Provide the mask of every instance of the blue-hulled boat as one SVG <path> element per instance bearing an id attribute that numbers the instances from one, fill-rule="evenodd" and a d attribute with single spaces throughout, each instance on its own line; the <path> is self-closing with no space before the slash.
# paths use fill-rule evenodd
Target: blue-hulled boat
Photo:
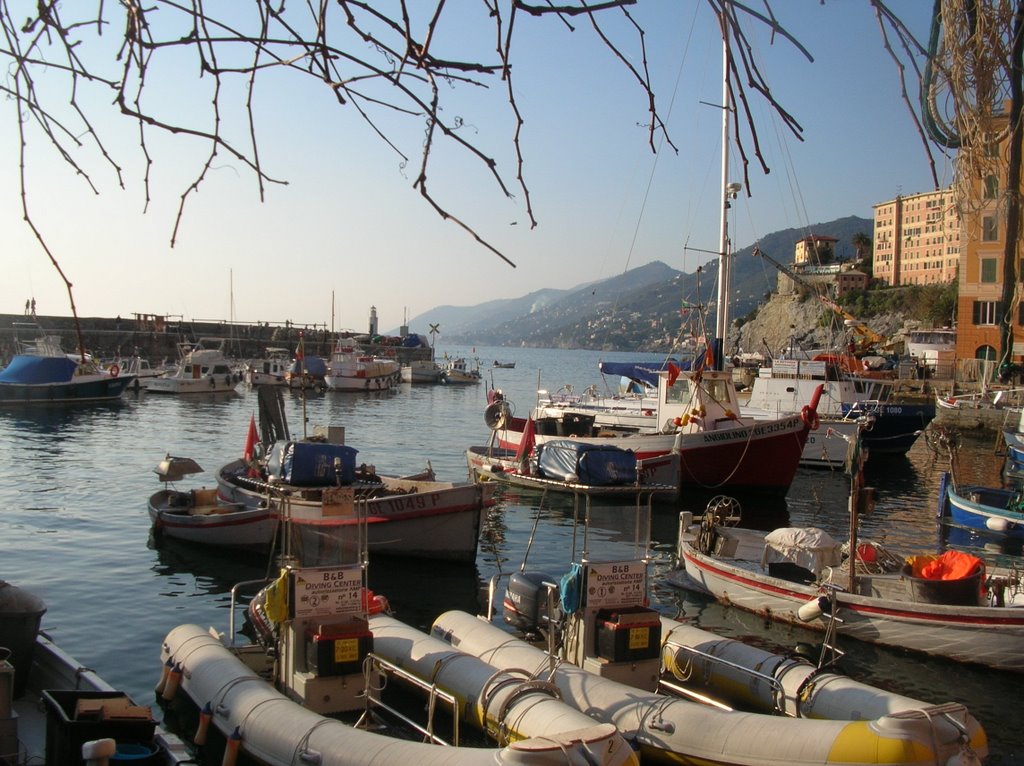
<path id="1" fill-rule="evenodd" d="M 993 488 L 976 485 L 959 485 L 951 472 L 944 472 L 941 476 L 938 515 L 942 521 L 964 528 L 1017 539 L 1024 539 L 1024 494 L 1018 489 Z"/>
<path id="2" fill-rule="evenodd" d="M 106 370 L 88 356 L 67 354 L 62 351 L 56 338 L 46 337 L 26 346 L 22 352 L 15 355 L 0 373 L 0 405 L 6 406 L 26 404 L 104 401 L 118 399 L 135 379 L 136 375 L 122 374 L 119 366 L 113 363 Z"/>

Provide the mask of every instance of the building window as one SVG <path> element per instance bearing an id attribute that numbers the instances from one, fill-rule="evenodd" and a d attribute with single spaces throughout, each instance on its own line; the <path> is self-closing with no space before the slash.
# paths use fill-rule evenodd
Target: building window
<path id="1" fill-rule="evenodd" d="M 972 320 L 974 325 L 979 326 L 991 326 L 998 324 L 999 308 L 999 302 L 993 301 L 974 301 L 973 305 Z"/>
<path id="2" fill-rule="evenodd" d="M 982 241 L 989 242 L 998 241 L 998 222 L 996 216 L 984 216 L 982 220 Z"/>
<path id="3" fill-rule="evenodd" d="M 998 179 L 996 175 L 989 175 L 985 177 L 985 199 L 995 199 L 998 197 L 999 189 Z"/>
<path id="4" fill-rule="evenodd" d="M 981 274 L 980 281 L 983 283 L 997 283 L 997 258 L 980 258 Z"/>

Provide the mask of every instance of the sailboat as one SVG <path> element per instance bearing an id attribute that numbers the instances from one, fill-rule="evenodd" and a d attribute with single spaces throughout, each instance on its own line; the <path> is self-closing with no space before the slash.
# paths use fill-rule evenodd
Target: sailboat
<path id="1" fill-rule="evenodd" d="M 553 438 L 604 444 L 633 451 L 640 460 L 675 453 L 679 455 L 679 487 L 706 491 L 745 490 L 784 496 L 790 487 L 810 432 L 818 427 L 819 387 L 796 413 L 758 419 L 743 416 L 731 371 L 724 368 L 722 352 L 730 320 L 731 248 L 728 232 L 728 211 L 741 186 L 729 181 L 728 153 L 730 98 L 728 83 L 729 61 L 726 49 L 723 74 L 722 175 L 722 198 L 715 339 L 690 361 L 634 365 L 628 376 L 638 384 L 633 393 L 602 397 L 593 386 L 580 396 L 571 391 L 541 400 L 528 418 L 514 418 L 508 411 L 498 418 L 492 409 L 485 419 L 497 433 L 497 447 L 513 450 L 518 448 L 529 420 L 533 420 L 536 444 L 540 445 Z M 502 406 L 504 395 L 494 390 L 489 406 Z"/>

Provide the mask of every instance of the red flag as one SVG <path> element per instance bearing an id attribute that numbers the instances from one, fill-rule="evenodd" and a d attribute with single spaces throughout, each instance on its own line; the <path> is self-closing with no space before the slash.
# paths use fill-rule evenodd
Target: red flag
<path id="1" fill-rule="evenodd" d="M 255 446 L 258 440 L 257 429 L 255 422 L 254 415 L 252 415 L 248 429 L 243 457 L 244 461 L 248 463 L 253 460 L 255 451 Z"/>
<path id="2" fill-rule="evenodd" d="M 535 426 L 533 418 L 531 417 L 527 419 L 516 453 L 515 459 L 518 464 L 523 465 L 525 464 L 534 446 Z"/>
<path id="3" fill-rule="evenodd" d="M 299 336 L 299 342 L 296 350 L 295 357 L 297 361 L 303 361 L 304 357 L 304 332 L 300 331 Z"/>
<path id="4" fill-rule="evenodd" d="M 667 368 L 669 373 L 668 378 L 668 385 L 669 387 L 673 386 L 681 371 L 679 367 L 673 363 L 669 361 Z"/>

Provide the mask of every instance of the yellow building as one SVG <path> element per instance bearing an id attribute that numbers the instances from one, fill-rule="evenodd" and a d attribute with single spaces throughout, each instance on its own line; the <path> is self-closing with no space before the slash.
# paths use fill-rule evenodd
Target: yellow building
<path id="1" fill-rule="evenodd" d="M 961 250 L 961 226 L 952 188 L 897 198 L 874 206 L 873 263 L 874 278 L 889 286 L 939 284 L 952 282 L 958 275 Z"/>

